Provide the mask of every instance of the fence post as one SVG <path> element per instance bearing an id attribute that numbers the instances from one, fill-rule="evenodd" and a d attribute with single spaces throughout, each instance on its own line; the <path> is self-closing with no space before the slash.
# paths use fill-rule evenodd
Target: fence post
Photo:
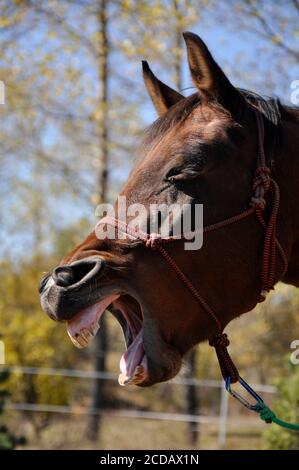
<path id="1" fill-rule="evenodd" d="M 221 393 L 220 410 L 219 419 L 218 440 L 218 446 L 219 448 L 223 448 L 225 444 L 226 440 L 227 428 L 228 404 L 228 394 L 225 388 L 226 387 L 221 387 Z"/>

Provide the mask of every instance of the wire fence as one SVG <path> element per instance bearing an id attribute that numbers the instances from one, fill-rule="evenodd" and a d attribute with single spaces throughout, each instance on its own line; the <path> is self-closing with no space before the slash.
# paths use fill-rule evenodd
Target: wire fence
<path id="1" fill-rule="evenodd" d="M 69 369 L 36 367 L 14 366 L 4 365 L 2 368 L 8 369 L 10 373 L 19 373 L 27 375 L 37 375 L 58 376 L 93 379 L 114 380 L 118 378 L 117 374 L 110 372 L 102 372 L 89 370 Z M 170 383 L 178 385 L 190 385 L 215 388 L 223 388 L 223 380 L 185 378 L 177 377 L 170 381 Z M 272 393 L 277 393 L 277 388 L 271 385 L 259 384 L 252 384 L 252 386 L 257 392 Z"/>
<path id="2" fill-rule="evenodd" d="M 17 403 L 8 403 L 7 408 L 12 410 L 30 412 L 39 412 L 65 414 L 84 415 L 88 416 L 93 415 L 139 419 L 192 423 L 207 424 L 218 424 L 218 445 L 221 449 L 225 445 L 227 433 L 228 408 L 229 404 L 228 399 L 229 396 L 224 387 L 222 381 L 216 380 L 205 379 L 183 378 L 177 377 L 170 382 L 178 386 L 191 385 L 198 387 L 216 388 L 221 390 L 221 394 L 219 411 L 217 415 L 195 415 L 180 413 L 172 413 L 122 409 L 113 410 L 111 409 L 95 409 L 87 407 L 73 406 L 62 406 L 47 404 Z M 82 379 L 91 379 L 114 380 L 119 376 L 110 372 L 101 372 L 71 369 L 63 369 L 32 367 L 14 366 L 5 366 L 6 370 L 13 374 L 36 375 L 71 377 Z M 275 394 L 277 391 L 276 387 L 270 385 L 252 384 L 253 388 L 258 392 L 271 394 Z"/>

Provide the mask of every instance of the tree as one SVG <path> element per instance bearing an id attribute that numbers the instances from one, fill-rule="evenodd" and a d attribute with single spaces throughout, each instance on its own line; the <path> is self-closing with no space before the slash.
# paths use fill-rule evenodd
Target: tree
<path id="1" fill-rule="evenodd" d="M 13 435 L 3 423 L 2 425 L 0 420 L 0 446 L 0 450 L 10 450 L 14 448 L 19 445 L 24 445 L 26 442 L 23 437 L 17 437 Z M 0 370 L 0 419 L 1 420 L 5 407 L 6 400 L 10 397 L 10 393 L 4 388 L 2 384 L 6 382 L 9 378 L 9 374 L 8 370 Z"/>
<path id="2" fill-rule="evenodd" d="M 41 2 L 32 0 L 12 4 L 4 2 L 1 21 L 7 26 L 3 34 L 6 46 L 3 63 L 6 67 L 16 65 L 17 72 L 8 86 L 14 90 L 14 100 L 5 111 L 6 122 L 9 113 L 14 121 L 20 122 L 19 135 L 20 146 L 16 149 L 10 130 L 3 136 L 9 154 L 13 151 L 14 163 L 8 159 L 8 170 L 18 173 L 8 179 L 9 190 L 15 194 L 17 213 L 15 230 L 17 238 L 21 220 L 31 234 L 30 243 L 34 251 L 42 253 L 46 238 L 57 229 L 56 220 L 62 221 L 57 210 L 60 206 L 57 202 L 61 198 L 65 213 L 71 201 L 83 203 L 87 210 L 92 210 L 92 204 L 105 201 L 111 198 L 112 177 L 109 173 L 120 154 L 122 167 L 134 151 L 135 139 L 142 126 L 142 120 L 134 118 L 137 107 L 132 102 L 141 97 L 142 81 L 140 76 L 119 76 L 119 49 L 123 49 L 124 68 L 128 68 L 127 62 L 132 60 L 137 68 L 136 55 L 142 53 L 160 61 L 160 52 L 165 42 L 169 49 L 167 60 L 177 86 L 181 88 L 182 29 L 199 19 L 196 9 L 197 3 L 174 0 L 168 4 L 160 1 L 140 2 L 108 2 L 104 0 L 92 0 L 85 2 Z M 95 343 L 95 368 L 104 372 L 108 345 L 107 323 L 104 316 Z M 105 405 L 104 381 L 95 380 L 92 403 L 92 408 L 101 408 Z M 44 25 L 33 53 L 22 41 L 23 34 L 39 29 L 40 20 Z M 27 181 L 20 183 L 23 175 L 17 171 L 24 158 L 24 154 L 29 155 L 30 175 Z M 90 419 L 88 434 L 92 439 L 96 439 L 100 420 L 94 414 Z M 42 136 L 53 135 L 53 130 L 61 139 L 54 139 L 55 144 L 50 147 Z M 23 123 L 28 115 L 32 116 L 26 135 L 25 145 Z M 112 35 L 108 39 L 108 28 L 120 29 L 121 35 Z M 56 205 L 47 196 L 53 192 L 57 194 Z M 82 64 L 76 65 L 72 59 L 76 55 L 81 57 Z M 157 33 L 155 41 L 148 28 L 149 24 Z M 136 18 L 138 27 L 134 29 L 131 20 L 133 14 Z M 72 192 L 72 199 L 65 203 L 67 191 Z M 28 70 L 24 85 L 22 79 L 22 70 Z M 93 70 L 95 79 L 91 83 L 89 70 Z M 87 82 L 95 92 L 87 94 Z M 131 124 L 129 130 L 125 124 L 129 115 Z M 165 26 L 171 26 L 166 36 Z M 134 47 L 127 48 L 124 44 L 130 44 Z M 142 45 L 143 49 L 136 47 L 137 43 Z M 116 111 L 119 119 L 113 119 Z M 11 206 L 7 206 L 7 212 L 11 212 Z M 138 33 L 138 43 L 134 39 Z M 113 66 L 113 60 L 117 62 L 117 66 Z"/>
<path id="3" fill-rule="evenodd" d="M 299 10 L 298 0 L 288 0 L 284 2 L 274 2 L 270 0 L 229 0 L 225 2 L 217 2 L 212 0 L 209 5 L 209 10 L 212 27 L 225 22 L 227 30 L 233 36 L 238 35 L 239 41 L 242 46 L 238 49 L 229 38 L 225 47 L 236 47 L 234 66 L 230 77 L 241 82 L 243 86 L 252 87 L 268 95 L 275 93 L 283 96 L 288 100 L 290 96 L 290 84 L 298 75 L 298 64 L 299 54 L 297 46 Z M 267 67 L 270 62 L 272 67 Z"/>
<path id="4" fill-rule="evenodd" d="M 17 264 L 7 261 L 2 261 L 0 265 L 0 328 L 6 345 L 5 352 L 6 363 L 10 366 L 67 368 L 72 366 L 76 361 L 79 355 L 69 342 L 64 329 L 41 313 L 37 289 L 41 269 L 50 262 L 50 258 L 46 259 L 44 254 L 41 258 L 35 257 L 23 260 L 19 259 Z M 67 378 L 56 376 L 34 375 L 19 373 L 13 373 L 9 379 L 9 385 L 13 402 L 36 404 L 46 403 L 56 405 L 66 405 L 70 404 L 75 389 L 73 381 Z M 37 434 L 49 424 L 50 414 L 28 414 Z"/>
<path id="5" fill-rule="evenodd" d="M 186 26 L 185 13 L 186 4 L 177 0 L 172 0 L 173 14 L 173 25 L 174 45 L 173 49 L 174 65 L 174 83 L 177 90 L 182 90 L 182 57 L 183 53 L 182 40 L 182 34 Z M 186 361 L 185 376 L 187 381 L 185 393 L 186 409 L 187 414 L 196 416 L 199 412 L 199 402 L 197 388 L 192 382 L 196 376 L 196 365 L 198 352 L 198 348 L 195 348 L 189 352 Z M 195 422 L 188 422 L 188 434 L 191 445 L 193 445 L 197 442 L 199 433 L 198 430 L 199 424 Z"/>
<path id="6" fill-rule="evenodd" d="M 109 103 L 108 98 L 108 64 L 110 52 L 110 46 L 108 36 L 107 4 L 106 0 L 99 0 L 98 11 L 99 45 L 100 54 L 99 59 L 98 77 L 99 81 L 98 116 L 99 147 L 98 166 L 98 182 L 99 186 L 98 195 L 98 202 L 102 203 L 106 202 L 108 194 L 108 163 L 109 159 L 108 110 Z M 106 372 L 106 361 L 108 350 L 108 327 L 106 317 L 103 316 L 98 334 L 95 339 L 95 372 Z M 100 379 L 95 379 L 94 384 L 92 398 L 92 409 L 102 410 L 105 406 L 105 398 L 106 382 Z M 92 441 L 97 439 L 100 421 L 100 415 L 93 414 L 90 418 L 87 434 Z"/>
<path id="7" fill-rule="evenodd" d="M 299 368 L 293 365 L 289 365 L 287 368 L 287 377 L 275 381 L 278 389 L 279 397 L 276 401 L 274 408 L 275 412 L 279 418 L 285 421 L 293 423 L 299 423 Z M 264 444 L 267 449 L 284 450 L 299 450 L 299 432 L 289 431 L 274 424 L 264 432 L 263 437 Z"/>

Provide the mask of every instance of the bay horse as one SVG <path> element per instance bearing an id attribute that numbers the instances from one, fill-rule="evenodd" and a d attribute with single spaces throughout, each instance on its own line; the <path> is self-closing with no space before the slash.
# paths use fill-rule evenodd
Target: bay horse
<path id="1" fill-rule="evenodd" d="M 232 319 L 253 309 L 279 280 L 299 287 L 299 213 L 297 206 L 299 199 L 299 115 L 298 110 L 283 105 L 276 99 L 265 99 L 251 92 L 234 87 L 213 58 L 205 43 L 196 35 L 188 32 L 183 35 L 186 43 L 189 67 L 197 91 L 188 98 L 161 82 L 150 69 L 146 61 L 142 63 L 145 84 L 159 117 L 148 129 L 140 149 L 140 156 L 121 194 L 131 204 L 140 203 L 147 208 L 152 204 L 203 204 L 204 226 L 213 228 L 204 232 L 203 247 L 195 251 L 184 251 L 184 239 L 175 240 L 163 247 L 163 238 L 156 247 L 151 233 L 114 239 L 98 239 L 95 230 L 78 246 L 67 255 L 53 271 L 42 279 L 40 289 L 42 307 L 52 319 L 67 322 L 68 332 L 76 346 L 83 347 L 96 335 L 100 318 L 107 308 L 116 316 L 123 330 L 127 348 L 120 361 L 120 383 L 147 386 L 172 378 L 179 372 L 184 355 L 197 344 L 211 338 L 220 339 L 215 347 L 218 354 L 224 339 L 222 330 Z M 101 221 L 129 235 L 126 224 L 121 226 L 115 218 Z"/>

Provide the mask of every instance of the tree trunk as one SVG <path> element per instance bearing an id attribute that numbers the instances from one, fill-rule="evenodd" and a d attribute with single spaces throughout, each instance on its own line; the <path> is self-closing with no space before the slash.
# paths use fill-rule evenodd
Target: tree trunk
<path id="1" fill-rule="evenodd" d="M 180 5 L 180 0 L 173 0 L 173 8 L 175 21 L 174 26 L 174 43 L 175 53 L 174 72 L 175 70 L 174 80 L 176 87 L 179 92 L 182 88 L 182 44 L 182 33 Z M 197 391 L 197 386 L 187 383 L 185 393 L 185 405 L 187 414 L 198 414 L 199 407 L 199 403 Z M 188 355 L 186 359 L 186 370 L 185 375 L 186 379 L 194 379 L 196 370 L 196 361 L 197 357 L 196 350 L 192 350 Z M 190 422 L 188 425 L 188 439 L 191 445 L 196 444 L 199 434 L 198 423 L 194 422 Z"/>
<path id="2" fill-rule="evenodd" d="M 197 386 L 192 384 L 187 384 L 185 393 L 186 399 L 186 413 L 192 415 L 197 415 L 199 408 L 199 403 L 197 390 Z M 194 379 L 196 374 L 197 350 L 195 349 L 189 352 L 186 362 L 186 366 L 185 379 Z M 199 435 L 198 422 L 188 422 L 188 440 L 191 445 L 196 445 Z"/>
<path id="3" fill-rule="evenodd" d="M 99 72 L 98 70 L 99 83 L 98 118 L 99 148 L 99 165 L 98 182 L 99 186 L 98 197 L 98 202 L 101 203 L 107 200 L 108 178 L 108 160 L 109 154 L 108 141 L 108 64 L 109 46 L 107 32 L 107 0 L 99 0 L 98 19 L 100 35 L 99 56 Z M 95 372 L 106 372 L 106 358 L 108 351 L 108 326 L 104 315 L 101 320 L 101 325 L 94 342 L 95 348 Z M 102 410 L 105 406 L 105 396 L 106 384 L 103 379 L 95 379 L 93 384 L 92 403 L 92 408 Z M 90 416 L 87 432 L 88 438 L 94 441 L 97 440 L 101 422 L 101 416 L 95 414 Z"/>
<path id="4" fill-rule="evenodd" d="M 178 91 L 180 91 L 182 87 L 181 79 L 182 71 L 182 30 L 180 22 L 180 17 L 179 0 L 173 0 L 173 6 L 175 22 L 174 27 L 174 60 L 175 58 L 174 67 L 175 74 L 174 77 L 174 82 L 176 86 Z"/>

